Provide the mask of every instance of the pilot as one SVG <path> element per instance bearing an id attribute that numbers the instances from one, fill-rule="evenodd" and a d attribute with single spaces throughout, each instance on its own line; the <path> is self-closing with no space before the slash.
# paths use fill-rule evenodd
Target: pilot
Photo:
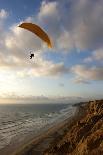
<path id="1" fill-rule="evenodd" d="M 34 56 L 34 53 L 30 53 L 30 58 L 31 60 Z"/>

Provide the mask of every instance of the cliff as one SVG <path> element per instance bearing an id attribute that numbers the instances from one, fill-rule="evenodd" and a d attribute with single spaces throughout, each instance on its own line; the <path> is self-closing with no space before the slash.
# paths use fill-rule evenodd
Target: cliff
<path id="1" fill-rule="evenodd" d="M 94 100 L 96 101 L 91 101 L 89 102 L 85 105 L 86 109 L 86 113 L 84 117 L 83 117 L 79 120 L 69 129 L 68 130 L 59 140 L 55 140 L 45 152 L 44 155 L 102 155 L 103 153 L 103 100 Z"/>

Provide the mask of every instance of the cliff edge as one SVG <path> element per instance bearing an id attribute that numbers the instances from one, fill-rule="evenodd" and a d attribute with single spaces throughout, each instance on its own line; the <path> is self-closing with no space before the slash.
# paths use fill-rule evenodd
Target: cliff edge
<path id="1" fill-rule="evenodd" d="M 77 121 L 77 123 L 72 126 L 61 138 L 53 143 L 45 152 L 44 155 L 103 155 L 103 100 L 96 100 L 94 101 L 90 101 L 85 105 L 86 107 L 86 113 L 84 117 Z"/>

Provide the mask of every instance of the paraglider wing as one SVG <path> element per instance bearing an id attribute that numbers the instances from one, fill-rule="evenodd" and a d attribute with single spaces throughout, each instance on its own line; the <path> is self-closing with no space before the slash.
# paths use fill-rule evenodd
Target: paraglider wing
<path id="1" fill-rule="evenodd" d="M 52 45 L 50 39 L 46 32 L 44 32 L 44 30 L 37 25 L 36 24 L 28 23 L 21 23 L 23 24 L 19 25 L 19 27 L 26 29 L 32 32 L 38 36 L 40 38 L 47 43 L 48 47 L 50 47 L 51 49 Z"/>

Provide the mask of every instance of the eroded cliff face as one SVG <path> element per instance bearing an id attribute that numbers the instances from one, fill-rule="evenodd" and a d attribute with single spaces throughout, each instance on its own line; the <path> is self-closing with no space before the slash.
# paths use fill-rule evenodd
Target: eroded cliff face
<path id="1" fill-rule="evenodd" d="M 103 100 L 98 100 L 94 101 L 91 101 L 87 103 L 86 108 L 87 106 L 87 111 L 85 117 L 82 118 L 74 125 L 72 127 L 62 138 L 48 149 L 45 153 L 45 155 L 103 155 Z"/>

